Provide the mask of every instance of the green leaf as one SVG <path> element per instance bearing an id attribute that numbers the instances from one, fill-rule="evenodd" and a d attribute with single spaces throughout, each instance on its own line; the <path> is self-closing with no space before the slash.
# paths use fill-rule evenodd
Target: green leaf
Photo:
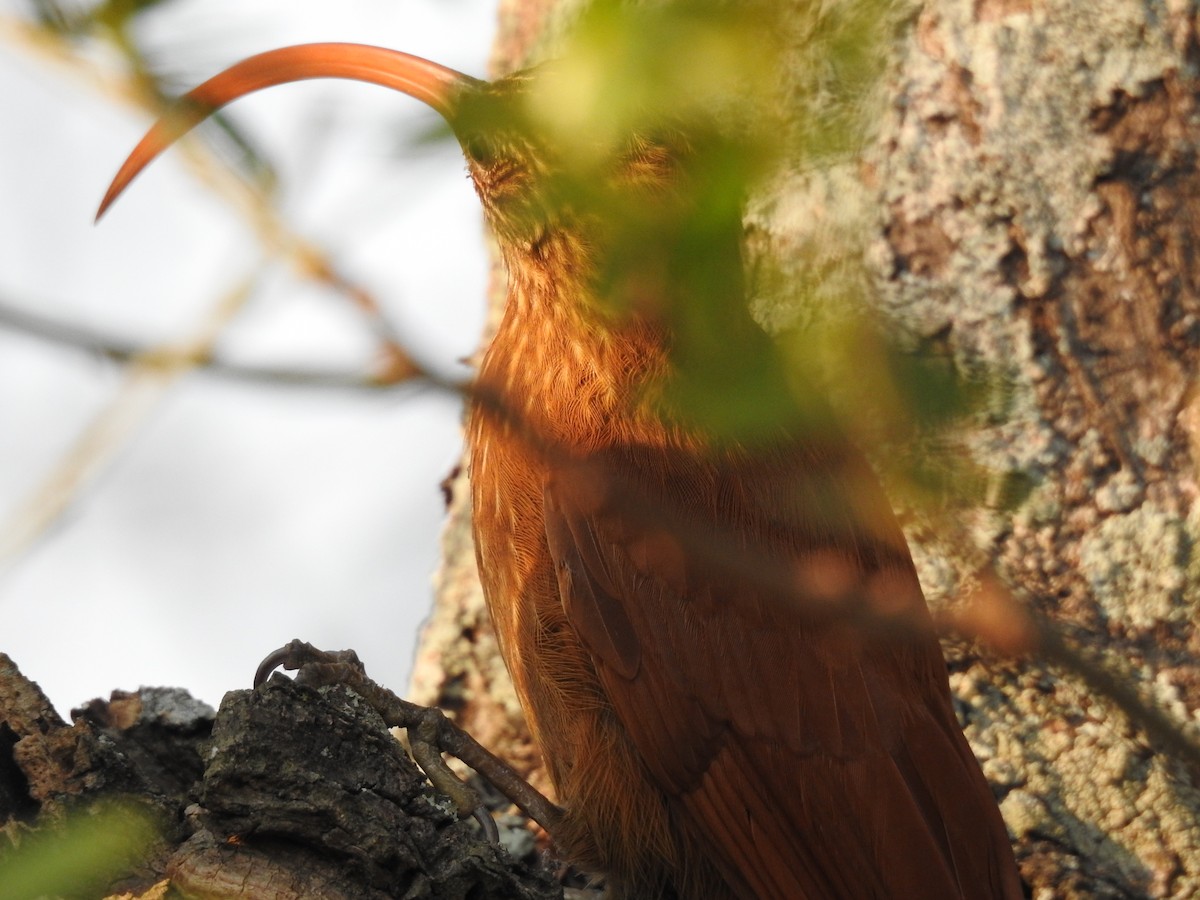
<path id="1" fill-rule="evenodd" d="M 60 896 L 101 896 L 109 885 L 130 872 L 147 855 L 159 832 L 154 816 L 143 806 L 130 802 L 106 800 L 73 812 L 60 824 L 47 825 L 35 831 L 22 833 L 20 841 L 0 851 L 0 900 L 21 900 Z"/>

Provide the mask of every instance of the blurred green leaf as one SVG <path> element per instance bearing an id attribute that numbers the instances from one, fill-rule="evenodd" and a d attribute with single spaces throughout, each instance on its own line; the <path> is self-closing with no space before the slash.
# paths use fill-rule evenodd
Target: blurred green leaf
<path id="1" fill-rule="evenodd" d="M 130 802 L 107 800 L 73 812 L 60 824 L 47 825 L 34 831 L 21 833 L 19 842 L 0 851 L 0 900 L 32 900 L 45 897 L 97 897 L 105 894 L 108 886 L 133 869 L 147 854 L 158 837 L 159 829 L 152 814 L 143 806 Z"/>
<path id="2" fill-rule="evenodd" d="M 982 397 L 982 387 L 972 383 L 957 371 L 949 358 L 931 353 L 906 351 L 892 345 L 887 345 L 891 381 L 897 386 L 904 408 L 917 427 L 935 427 L 961 418 L 977 408 Z"/>
<path id="3" fill-rule="evenodd" d="M 748 0 L 739 4 L 701 0 L 636 5 L 615 0 L 598 0 L 590 4 L 577 22 L 551 78 L 540 79 L 529 94 L 526 113 L 532 123 L 553 137 L 579 175 L 595 168 L 623 147 L 631 134 L 643 134 L 667 121 L 691 124 L 723 116 L 744 115 L 743 125 L 761 120 L 761 116 L 747 115 L 746 105 L 766 94 L 778 73 L 778 5 Z"/>
<path id="4" fill-rule="evenodd" d="M 1009 471 L 995 475 L 988 486 L 988 490 L 985 501 L 991 509 L 1004 512 L 1012 512 L 1025 503 L 1038 485 L 1030 473 L 1022 471 Z"/>
<path id="5" fill-rule="evenodd" d="M 172 1 L 170 0 L 106 0 L 93 8 L 90 18 L 94 23 L 99 24 L 120 32 L 125 32 L 136 17 L 143 12 Z"/>
<path id="6" fill-rule="evenodd" d="M 499 216 L 510 240 L 537 242 L 548 222 L 577 232 L 596 269 L 593 292 L 599 315 L 617 318 L 633 314 L 670 334 L 672 373 L 666 384 L 646 386 L 669 416 L 703 427 L 721 437 L 747 441 L 781 429 L 828 428 L 833 416 L 824 397 L 832 379 L 850 383 L 858 408 L 844 410 L 848 417 L 873 417 L 879 434 L 916 442 L 915 428 L 937 429 L 970 409 L 970 391 L 947 364 L 864 337 L 863 325 L 844 310 L 862 308 L 861 298 L 847 296 L 848 287 L 830 292 L 820 264 L 806 269 L 784 292 L 797 305 L 833 304 L 842 307 L 816 319 L 832 318 L 842 325 L 796 334 L 779 346 L 749 319 L 742 261 L 746 197 L 770 174 L 822 166 L 859 148 L 873 121 L 869 99 L 883 73 L 894 16 L 882 0 L 805 6 L 701 0 L 647 4 L 597 0 L 583 10 L 559 58 L 524 75 L 524 89 L 511 94 L 486 90 L 463 107 L 456 129 L 475 160 L 516 159 L 529 183 L 512 189 Z M 859 249 L 848 245 L 836 256 L 842 266 L 855 264 Z M 847 229 L 847 245 L 861 239 Z"/>

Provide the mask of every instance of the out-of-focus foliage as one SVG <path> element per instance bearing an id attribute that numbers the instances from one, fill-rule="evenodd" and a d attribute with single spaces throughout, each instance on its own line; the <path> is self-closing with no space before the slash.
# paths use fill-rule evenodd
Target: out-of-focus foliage
<path id="1" fill-rule="evenodd" d="M 21 832 L 18 825 L 10 825 L 0 847 L 0 900 L 22 900 L 45 897 L 102 897 L 114 882 L 130 873 L 148 853 L 160 833 L 153 816 L 143 807 L 132 803 L 109 800 L 95 803 L 71 814 L 58 826 L 44 826 L 35 832 Z"/>
<path id="2" fill-rule="evenodd" d="M 664 324 L 673 341 L 674 376 L 660 391 L 669 415 L 698 423 L 718 435 L 747 442 L 782 428 L 820 428 L 830 415 L 824 398 L 829 379 L 860 378 L 870 391 L 843 393 L 854 402 L 887 397 L 889 422 L 879 431 L 898 438 L 912 426 L 933 427 L 964 411 L 964 393 L 949 370 L 899 352 L 842 309 L 836 326 L 800 331 L 777 344 L 749 321 L 741 244 L 745 202 L 763 181 L 781 170 L 812 169 L 845 159 L 860 147 L 872 123 L 871 98 L 888 56 L 890 2 L 796 5 L 698 0 L 643 4 L 598 0 L 584 8 L 557 59 L 533 70 L 519 94 L 485 94 L 478 106 L 465 108 L 456 126 L 473 155 L 515 154 L 531 173 L 533 184 L 517 194 L 500 218 L 510 240 L 534 240 L 545 222 L 577 230 L 595 254 L 595 299 L 614 317 L 633 311 Z M 788 288 L 796 304 L 811 303 L 808 284 Z M 850 309 L 861 309 L 861 298 L 845 298 Z"/>
<path id="3" fill-rule="evenodd" d="M 549 78 L 539 79 L 527 96 L 529 118 L 559 143 L 574 170 L 583 173 L 602 164 L 608 155 L 622 152 L 633 134 L 651 134 L 668 122 L 692 128 L 724 119 L 727 138 L 740 144 L 750 165 L 755 145 L 767 141 L 766 135 L 755 133 L 772 107 L 771 98 L 781 65 L 783 19 L 779 5 L 751 0 L 736 4 L 712 0 L 688 0 L 651 4 L 632 4 L 607 0 L 592 2 L 577 22 Z"/>

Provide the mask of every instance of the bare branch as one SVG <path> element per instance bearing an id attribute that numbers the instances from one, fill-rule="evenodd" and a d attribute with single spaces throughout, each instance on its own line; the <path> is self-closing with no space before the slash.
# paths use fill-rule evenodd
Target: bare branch
<path id="1" fill-rule="evenodd" d="M 406 354 L 399 358 L 391 357 L 377 374 L 331 369 L 270 367 L 232 362 L 211 354 L 184 356 L 185 351 L 179 348 L 151 348 L 121 337 L 66 323 L 0 302 L 0 327 L 65 347 L 106 358 L 120 364 L 137 364 L 148 369 L 156 367 L 171 369 L 186 364 L 191 370 L 202 371 L 220 377 L 274 387 L 375 392 L 397 388 L 425 374 Z"/>

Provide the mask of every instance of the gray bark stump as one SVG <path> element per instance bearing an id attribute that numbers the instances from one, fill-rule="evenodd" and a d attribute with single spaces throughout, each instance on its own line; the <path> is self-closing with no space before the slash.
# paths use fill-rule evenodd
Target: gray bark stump
<path id="1" fill-rule="evenodd" d="M 10 659 L 0 653 L 0 895 L 7 900 L 44 897 L 239 898 L 246 900 L 467 900 L 478 897 L 543 900 L 562 896 L 562 889 L 538 861 L 524 864 L 482 838 L 474 822 L 460 819 L 449 800 L 433 790 L 377 714 L 346 686 L 312 689 L 277 675 L 260 689 L 229 692 L 217 713 L 179 689 L 145 688 L 134 694 L 120 692 L 74 712 L 71 726 L 61 720 L 37 686 L 24 679 Z M 72 834 L 102 816 L 106 827 L 82 845 Z M 19 881 L 16 873 L 38 856 L 42 862 L 32 878 Z"/>

